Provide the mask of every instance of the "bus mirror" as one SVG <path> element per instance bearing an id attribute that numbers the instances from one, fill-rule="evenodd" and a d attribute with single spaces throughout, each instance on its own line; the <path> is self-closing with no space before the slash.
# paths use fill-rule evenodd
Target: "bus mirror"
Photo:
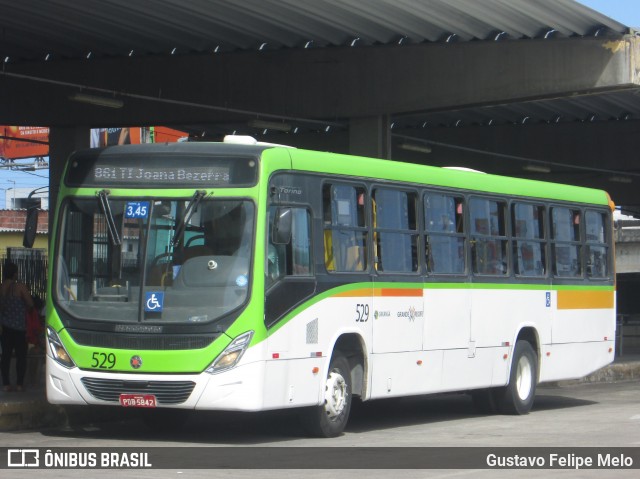
<path id="1" fill-rule="evenodd" d="M 38 218 L 38 207 L 29 207 L 27 210 L 26 217 L 24 234 L 23 239 L 23 246 L 26 248 L 32 248 L 35 241 L 36 234 L 37 230 Z"/>
<path id="2" fill-rule="evenodd" d="M 292 209 L 287 207 L 279 207 L 276 211 L 274 222 L 272 238 L 273 244 L 287 244 L 290 242 L 292 231 Z"/>

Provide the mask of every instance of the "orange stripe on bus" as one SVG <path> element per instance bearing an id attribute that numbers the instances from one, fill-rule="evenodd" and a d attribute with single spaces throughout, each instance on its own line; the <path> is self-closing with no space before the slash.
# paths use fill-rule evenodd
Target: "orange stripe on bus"
<path id="1" fill-rule="evenodd" d="M 419 288 L 376 288 L 374 289 L 361 289 L 342 292 L 335 295 L 334 297 L 362 297 L 366 296 L 387 297 L 423 297 L 423 289 Z"/>
<path id="2" fill-rule="evenodd" d="M 333 297 L 357 297 L 370 296 L 371 294 L 371 290 L 372 289 L 368 288 L 367 289 L 363 289 L 353 290 L 343 292 L 335 294 Z"/>
<path id="3" fill-rule="evenodd" d="M 563 290 L 557 292 L 557 309 L 610 309 L 614 307 L 614 291 L 561 291 Z"/>
<path id="4" fill-rule="evenodd" d="M 382 288 L 376 290 L 374 294 L 376 296 L 407 297 L 423 297 L 423 289 L 407 288 L 402 289 L 386 288 Z"/>

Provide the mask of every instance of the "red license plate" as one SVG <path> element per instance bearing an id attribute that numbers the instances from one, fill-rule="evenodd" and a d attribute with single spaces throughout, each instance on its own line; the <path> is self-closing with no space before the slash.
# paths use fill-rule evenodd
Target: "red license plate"
<path id="1" fill-rule="evenodd" d="M 120 405 L 124 407 L 152 408 L 156 408 L 157 404 L 155 395 L 131 394 L 120 394 L 119 399 Z"/>

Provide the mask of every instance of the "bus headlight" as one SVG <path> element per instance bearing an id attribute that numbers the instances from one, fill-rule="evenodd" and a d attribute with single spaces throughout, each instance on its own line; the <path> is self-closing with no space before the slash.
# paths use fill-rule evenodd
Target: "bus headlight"
<path id="1" fill-rule="evenodd" d="M 235 338 L 213 362 L 205 371 L 210 374 L 216 374 L 233 368 L 240 360 L 251 341 L 254 331 L 249 331 Z"/>
<path id="2" fill-rule="evenodd" d="M 47 339 L 48 347 L 51 357 L 57 362 L 63 366 L 67 368 L 71 368 L 75 367 L 75 364 L 66 350 L 63 345 L 58 335 L 52 328 L 48 326 L 47 329 Z"/>

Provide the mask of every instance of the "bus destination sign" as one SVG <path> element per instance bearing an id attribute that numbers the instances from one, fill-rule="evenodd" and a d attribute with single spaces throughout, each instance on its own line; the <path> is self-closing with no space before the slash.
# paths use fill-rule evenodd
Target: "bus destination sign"
<path id="1" fill-rule="evenodd" d="M 219 165 L 201 166 L 176 166 L 150 167 L 129 167 L 102 165 L 93 167 L 93 179 L 96 183 L 125 184 L 129 183 L 136 184 L 143 182 L 149 184 L 171 184 L 187 182 L 196 185 L 200 183 L 210 185 L 228 185 L 230 181 L 230 172 L 228 167 Z"/>
<path id="2" fill-rule="evenodd" d="M 257 182 L 258 163 L 256 155 L 215 155 L 208 151 L 214 147 L 195 143 L 189 147 L 180 144 L 172 148 L 182 148 L 191 154 L 176 152 L 163 153 L 162 147 L 143 145 L 128 145 L 103 149 L 93 149 L 77 152 L 70 159 L 65 178 L 66 185 L 74 187 L 135 187 L 168 189 L 175 188 L 195 188 L 243 186 L 252 186 Z"/>

